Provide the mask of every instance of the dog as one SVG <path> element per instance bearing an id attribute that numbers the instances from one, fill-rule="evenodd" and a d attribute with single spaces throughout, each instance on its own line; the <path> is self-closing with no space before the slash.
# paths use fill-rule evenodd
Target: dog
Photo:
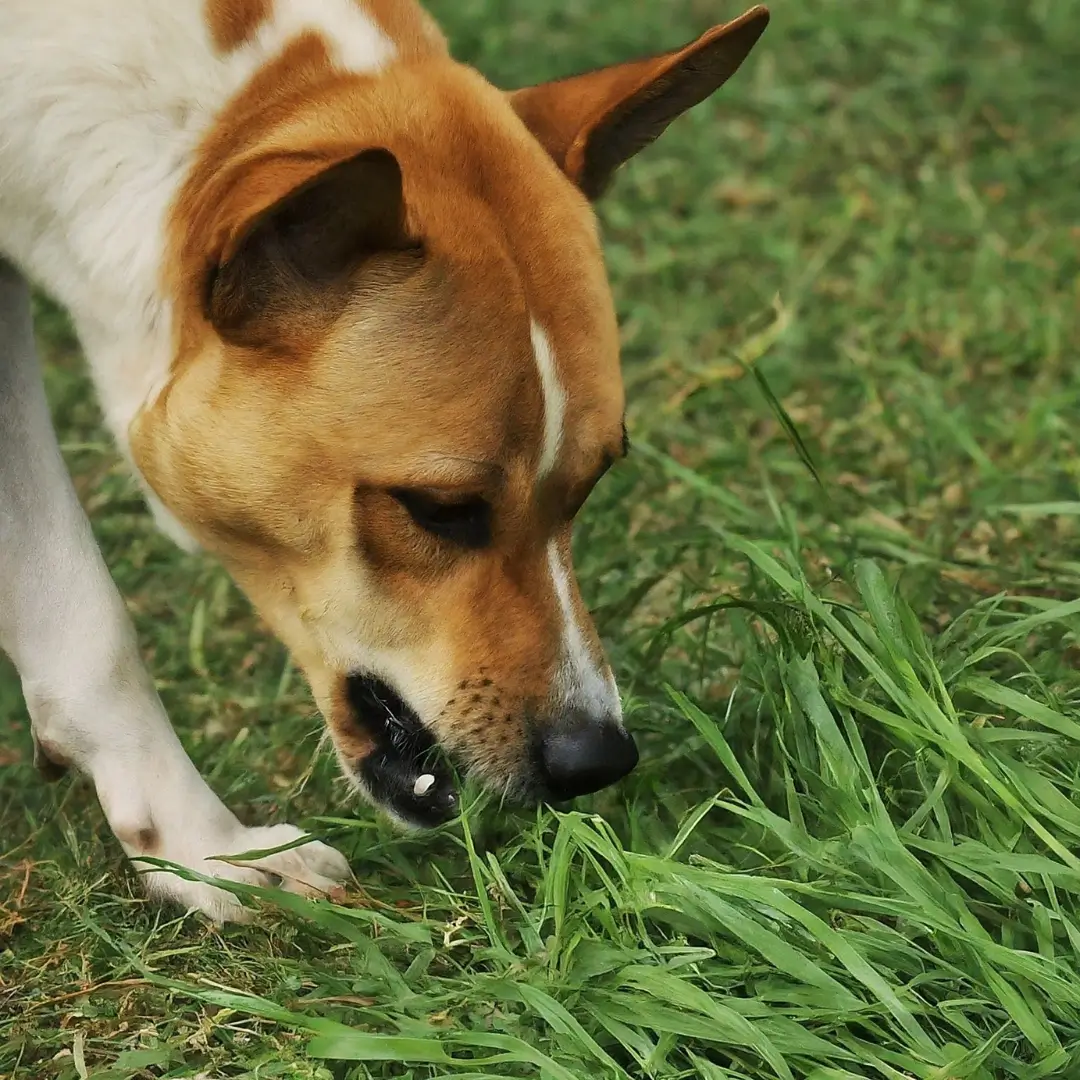
<path id="1" fill-rule="evenodd" d="M 506 93 L 451 57 L 439 26 L 412 0 L 2 0 L 0 44 L 0 646 L 18 668 L 41 770 L 88 774 L 110 827 L 152 894 L 223 921 L 245 917 L 233 894 L 139 860 L 159 858 L 206 875 L 319 895 L 350 876 L 343 856 L 291 826 L 245 827 L 201 779 L 169 723 L 58 450 L 34 353 L 28 282 L 46 291 L 70 312 L 107 422 L 161 530 L 183 547 L 216 556 L 303 669 L 346 777 L 375 804 L 407 825 L 432 826 L 455 816 L 457 795 L 447 759 L 510 799 L 567 801 L 616 783 L 636 766 L 639 751 L 624 725 L 615 681 L 578 590 L 571 564 L 571 523 L 596 483 L 627 451 L 617 325 L 592 207 L 623 163 L 734 74 L 767 26 L 768 10 L 758 6 L 677 50 Z"/>

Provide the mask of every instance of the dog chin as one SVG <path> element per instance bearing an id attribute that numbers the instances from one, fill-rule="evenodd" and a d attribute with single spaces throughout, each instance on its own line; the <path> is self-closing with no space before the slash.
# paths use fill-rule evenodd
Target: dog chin
<path id="1" fill-rule="evenodd" d="M 416 714 L 386 682 L 372 675 L 353 674 L 347 679 L 347 697 L 356 721 L 374 740 L 374 748 L 359 762 L 347 767 L 351 779 L 371 801 L 400 823 L 408 827 L 425 829 L 437 827 L 453 819 L 459 811 L 459 797 L 450 764 Z"/>

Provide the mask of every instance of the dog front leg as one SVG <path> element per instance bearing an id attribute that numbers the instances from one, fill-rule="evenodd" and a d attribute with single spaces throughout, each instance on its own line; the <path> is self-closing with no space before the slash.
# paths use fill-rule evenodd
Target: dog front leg
<path id="1" fill-rule="evenodd" d="M 133 627 L 100 553 L 72 485 L 54 435 L 34 350 L 29 291 L 21 277 L 0 259 L 0 645 L 18 668 L 38 750 L 53 767 L 73 766 L 91 777 L 107 820 L 128 856 L 138 865 L 142 855 L 166 859 L 208 875 L 263 884 L 273 881 L 294 892 L 323 892 L 349 876 L 342 855 L 317 841 L 238 866 L 211 858 L 281 846 L 303 835 L 290 825 L 246 829 L 204 783 L 173 730 L 137 651 Z M 228 892 L 154 870 L 143 875 L 150 893 L 202 911 L 218 921 L 243 918 L 243 909 Z"/>

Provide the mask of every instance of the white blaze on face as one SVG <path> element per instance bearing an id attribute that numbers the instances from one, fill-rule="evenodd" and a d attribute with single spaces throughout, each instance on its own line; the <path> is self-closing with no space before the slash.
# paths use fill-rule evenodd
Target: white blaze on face
<path id="1" fill-rule="evenodd" d="M 531 321 L 531 340 L 540 378 L 543 398 L 544 427 L 542 448 L 538 469 L 538 481 L 549 475 L 555 466 L 562 443 L 566 401 L 566 395 L 556 370 L 554 353 L 547 335 L 537 322 Z"/>
<path id="2" fill-rule="evenodd" d="M 621 704 L 613 676 L 596 662 L 585 635 L 579 624 L 572 597 L 573 583 L 568 569 L 563 565 L 556 543 L 552 540 L 548 546 L 548 559 L 562 620 L 562 656 L 558 679 L 565 703 L 570 706 L 580 708 L 595 718 L 609 717 L 617 721 L 621 720 Z"/>
<path id="3" fill-rule="evenodd" d="M 583 709 L 595 717 L 607 716 L 621 720 L 621 705 L 613 677 L 596 660 L 578 620 L 573 601 L 573 584 L 568 567 L 564 566 L 555 541 L 548 544 L 548 560 L 562 621 L 562 656 L 558 678 L 565 704 Z M 559 378 L 552 346 L 542 327 L 533 320 L 531 327 L 531 337 L 542 389 L 544 417 L 543 442 L 538 468 L 538 480 L 543 480 L 555 467 L 563 441 L 566 406 L 566 392 Z"/>

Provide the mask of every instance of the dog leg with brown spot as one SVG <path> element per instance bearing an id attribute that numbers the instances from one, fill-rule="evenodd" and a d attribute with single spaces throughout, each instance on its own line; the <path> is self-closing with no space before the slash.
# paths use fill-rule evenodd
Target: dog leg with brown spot
<path id="1" fill-rule="evenodd" d="M 342 855 L 317 841 L 284 852 L 233 862 L 230 856 L 284 846 L 303 837 L 292 825 L 246 829 L 202 780 L 169 723 L 152 682 L 139 657 L 133 627 L 97 547 L 57 445 L 34 352 L 29 289 L 19 274 L 0 260 L 0 648 L 12 658 L 20 674 L 39 759 L 47 767 L 73 767 L 92 778 L 107 821 L 137 868 L 140 856 L 155 856 L 208 876 L 264 885 L 277 881 L 294 893 L 326 893 L 349 875 Z M 243 919 L 246 911 L 229 892 L 143 865 L 146 890 L 222 921 Z"/>

